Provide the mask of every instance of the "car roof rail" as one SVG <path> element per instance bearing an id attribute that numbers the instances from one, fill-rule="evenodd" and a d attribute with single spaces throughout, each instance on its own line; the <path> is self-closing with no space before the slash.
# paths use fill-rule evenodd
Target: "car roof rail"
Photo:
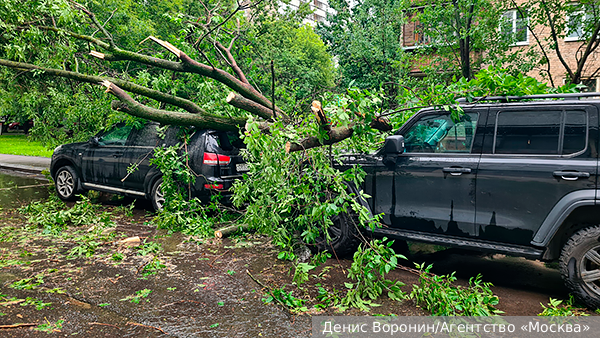
<path id="1" fill-rule="evenodd" d="M 473 103 L 491 101 L 499 101 L 505 103 L 515 101 L 531 100 L 542 99 L 555 99 L 574 100 L 578 100 L 585 97 L 600 97 L 600 92 L 586 92 L 582 93 L 543 94 L 534 95 L 518 96 L 494 96 L 474 97 L 472 101 L 468 102 L 466 98 L 460 98 L 456 101 L 460 103 Z"/>

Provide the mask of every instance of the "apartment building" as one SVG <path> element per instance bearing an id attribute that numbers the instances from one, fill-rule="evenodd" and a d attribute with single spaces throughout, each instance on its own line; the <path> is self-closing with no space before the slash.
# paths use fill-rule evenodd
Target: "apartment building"
<path id="1" fill-rule="evenodd" d="M 327 23 L 327 14 L 335 14 L 335 12 L 328 4 L 328 0 L 291 0 L 288 5 L 282 3 L 282 8 L 290 7 L 294 8 L 298 8 L 301 3 L 309 3 L 310 7 L 314 12 L 309 17 L 305 18 L 304 22 L 309 24 L 314 25 L 319 22 L 323 23 Z"/>
<path id="2" fill-rule="evenodd" d="M 548 58 L 550 63 L 541 65 L 532 70 L 528 75 L 550 84 L 550 78 L 552 79 L 554 86 L 559 86 L 570 80 L 563 62 L 567 64 L 571 70 L 577 69 L 577 63 L 583 56 L 588 44 L 584 36 L 583 27 L 583 21 L 587 14 L 584 9 L 571 11 L 571 17 L 564 18 L 574 28 L 568 29 L 557 38 L 556 48 L 551 48 L 552 38 L 552 29 L 547 25 L 534 24 L 527 16 L 527 12 L 518 8 L 511 8 L 504 11 L 502 15 L 503 29 L 513 36 L 514 42 L 510 49 L 525 52 L 532 49 L 542 55 L 542 47 Z M 408 19 L 403 28 L 402 45 L 403 49 L 408 52 L 421 48 L 426 48 L 432 45 L 431 39 L 425 34 L 421 23 L 416 20 L 411 20 L 411 13 L 418 11 L 419 7 L 414 7 L 412 11 L 407 12 Z M 596 49 L 588 56 L 582 71 L 582 75 L 580 83 L 586 86 L 585 91 L 600 91 L 600 49 Z M 413 65 L 411 73 L 414 76 L 423 76 L 419 66 L 427 62 L 427 58 L 422 58 Z M 472 59 L 476 59 L 482 53 L 472 52 Z M 524 1 L 517 1 L 517 6 L 521 5 Z M 577 6 L 578 2 L 572 2 L 572 6 Z M 560 60 L 559 53 L 563 60 Z"/>

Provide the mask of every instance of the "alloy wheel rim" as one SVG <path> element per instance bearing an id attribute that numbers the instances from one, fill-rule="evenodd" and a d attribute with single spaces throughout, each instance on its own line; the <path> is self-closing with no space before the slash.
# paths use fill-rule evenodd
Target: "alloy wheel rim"
<path id="1" fill-rule="evenodd" d="M 70 197 L 74 190 L 75 186 L 73 175 L 67 170 L 62 170 L 57 176 L 56 184 L 58 193 L 64 198 Z"/>
<path id="2" fill-rule="evenodd" d="M 581 279 L 589 289 L 597 295 L 600 296 L 600 244 L 587 251 L 584 256 L 580 264 L 580 275 Z"/>
<path id="3" fill-rule="evenodd" d="M 165 201 L 164 194 L 162 190 L 162 182 L 157 188 L 155 191 L 154 198 L 157 208 L 159 211 L 163 209 L 163 206 Z"/>

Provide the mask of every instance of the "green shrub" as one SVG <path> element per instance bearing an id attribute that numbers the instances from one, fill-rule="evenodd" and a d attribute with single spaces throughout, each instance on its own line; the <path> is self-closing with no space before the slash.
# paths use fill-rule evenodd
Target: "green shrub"
<path id="1" fill-rule="evenodd" d="M 417 268 L 421 269 L 421 273 L 419 277 L 419 284 L 414 284 L 410 297 L 414 300 L 416 304 L 431 312 L 435 316 L 489 316 L 501 314 L 502 312 L 494 307 L 499 303 L 499 298 L 493 294 L 490 287 L 494 286 L 490 283 L 482 282 L 480 274 L 470 279 L 467 287 L 458 286 L 452 284 L 457 280 L 453 273 L 449 275 L 441 276 L 428 273 L 433 265 L 426 266 L 417 264 Z"/>

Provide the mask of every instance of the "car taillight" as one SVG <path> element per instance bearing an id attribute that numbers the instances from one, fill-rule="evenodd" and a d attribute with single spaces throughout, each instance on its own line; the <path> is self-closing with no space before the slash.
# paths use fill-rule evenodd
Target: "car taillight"
<path id="1" fill-rule="evenodd" d="M 223 184 L 205 184 L 204 187 L 206 189 L 213 189 L 222 190 L 223 188 Z"/>
<path id="2" fill-rule="evenodd" d="M 229 156 L 212 153 L 204 153 L 203 160 L 203 164 L 208 165 L 227 165 L 231 162 L 231 158 Z"/>

